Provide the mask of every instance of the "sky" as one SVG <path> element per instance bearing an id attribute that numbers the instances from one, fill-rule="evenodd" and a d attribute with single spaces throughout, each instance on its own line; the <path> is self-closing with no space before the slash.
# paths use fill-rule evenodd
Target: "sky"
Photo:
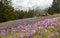
<path id="1" fill-rule="evenodd" d="M 28 10 L 30 8 L 31 9 L 38 8 L 43 9 L 48 7 L 52 5 L 53 0 L 12 0 L 12 4 L 15 9 L 17 9 Z"/>

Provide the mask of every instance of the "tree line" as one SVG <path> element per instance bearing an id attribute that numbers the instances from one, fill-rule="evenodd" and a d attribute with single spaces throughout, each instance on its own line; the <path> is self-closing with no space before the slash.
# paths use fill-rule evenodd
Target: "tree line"
<path id="1" fill-rule="evenodd" d="M 10 1 L 6 0 L 4 1 L 6 2 L 2 2 L 5 0 L 2 1 L 2 0 L 0 2 L 0 22 L 3 22 L 13 20 L 25 18 L 30 18 L 36 16 L 40 16 L 40 12 L 38 13 L 37 14 L 38 11 L 34 9 L 32 10 L 29 9 L 29 11 L 17 10 L 14 9 L 10 3 L 11 0 Z M 49 14 L 53 15 L 55 13 L 60 13 L 60 0 L 56 1 L 57 0 L 53 0 L 53 3 L 51 7 L 50 6 L 46 12 Z M 42 16 L 48 15 L 46 14 Z M 39 11 L 40 11 L 40 10 L 39 9 Z M 41 11 L 41 13 L 42 13 L 42 12 Z"/>

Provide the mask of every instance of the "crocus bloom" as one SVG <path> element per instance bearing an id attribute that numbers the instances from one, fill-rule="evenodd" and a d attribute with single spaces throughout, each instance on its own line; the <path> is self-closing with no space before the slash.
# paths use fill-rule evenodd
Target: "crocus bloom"
<path id="1" fill-rule="evenodd" d="M 1 30 L 0 34 L 1 33 L 3 35 L 7 34 L 6 33 L 6 30 Z"/>
<path id="2" fill-rule="evenodd" d="M 54 24 L 54 27 L 57 28 L 60 26 L 58 24 Z"/>
<path id="3" fill-rule="evenodd" d="M 24 36 L 19 34 L 18 33 L 17 38 L 24 38 Z"/>
<path id="4" fill-rule="evenodd" d="M 15 28 L 11 28 L 11 31 L 16 32 L 18 30 Z"/>
<path id="5" fill-rule="evenodd" d="M 16 28 L 21 29 L 19 28 L 24 28 L 24 25 L 20 25 Z"/>
<path id="6" fill-rule="evenodd" d="M 31 30 L 33 28 L 30 26 L 26 26 L 26 30 Z"/>
<path id="7" fill-rule="evenodd" d="M 50 35 L 54 36 L 54 32 L 53 34 Z"/>
<path id="8" fill-rule="evenodd" d="M 32 33 L 29 33 L 28 31 L 27 36 L 28 37 L 32 37 Z"/>
<path id="9" fill-rule="evenodd" d="M 19 33 L 17 36 L 17 38 L 21 38 Z"/>
<path id="10" fill-rule="evenodd" d="M 37 26 L 38 23 L 37 22 L 33 24 L 33 26 Z"/>
<path id="11" fill-rule="evenodd" d="M 38 29 L 43 29 L 44 27 L 43 26 L 39 26 Z"/>
<path id="12" fill-rule="evenodd" d="M 41 34 L 41 31 L 38 31 L 38 34 Z"/>
<path id="13" fill-rule="evenodd" d="M 40 27 L 39 25 L 39 29 L 43 29 L 45 26 L 43 23 Z"/>
<path id="14" fill-rule="evenodd" d="M 60 34 L 57 32 L 55 32 L 55 35 L 58 36 Z"/>
<path id="15" fill-rule="evenodd" d="M 48 38 L 53 38 L 53 36 L 48 36 Z"/>
<path id="16" fill-rule="evenodd" d="M 44 27 L 46 25 L 43 23 L 40 25 Z"/>
<path id="17" fill-rule="evenodd" d="M 52 35 L 48 36 L 48 38 L 53 38 L 54 36 L 54 34 L 50 34 Z"/>

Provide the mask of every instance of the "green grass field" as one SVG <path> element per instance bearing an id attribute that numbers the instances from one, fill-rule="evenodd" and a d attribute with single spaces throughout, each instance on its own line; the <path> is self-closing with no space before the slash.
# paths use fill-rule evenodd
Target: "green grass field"
<path id="1" fill-rule="evenodd" d="M 25 18 L 25 20 L 24 21 L 22 20 L 20 21 L 19 20 L 17 22 L 13 23 L 11 22 L 12 24 L 11 25 L 10 24 L 6 23 L 6 25 L 4 26 L 4 22 L 2 27 L 4 26 L 4 27 L 7 27 L 2 29 L 2 28 L 0 28 L 0 38 L 60 38 L 60 14 L 50 15 L 50 16 L 41 16 L 41 17 Z M 8 24 L 8 27 L 6 26 Z M 25 24 L 25 22 L 27 23 Z M 21 23 L 21 22 L 23 22 Z M 33 23 L 33 22 L 35 22 Z M 38 19 L 37 18 L 38 18 Z M 26 20 L 26 21 L 25 21 Z M 28 21 L 27 20 L 28 20 Z M 34 20 L 34 21 L 33 21 Z M 28 22 L 29 22 L 29 23 Z M 0 26 L 1 26 L 1 25 Z M 9 26 L 10 25 L 10 26 Z"/>

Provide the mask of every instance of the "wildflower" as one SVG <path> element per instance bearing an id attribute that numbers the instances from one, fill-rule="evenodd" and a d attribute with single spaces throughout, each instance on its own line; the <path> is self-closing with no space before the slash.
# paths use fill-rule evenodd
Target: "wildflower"
<path id="1" fill-rule="evenodd" d="M 51 36 L 54 36 L 54 33 L 52 33 Z"/>
<path id="2" fill-rule="evenodd" d="M 37 23 L 34 23 L 33 26 L 37 26 Z"/>
<path id="3" fill-rule="evenodd" d="M 44 27 L 46 25 L 42 23 L 42 25 L 40 26 Z"/>
<path id="4" fill-rule="evenodd" d="M 60 26 L 58 24 L 54 24 L 54 27 L 57 28 Z"/>
<path id="5" fill-rule="evenodd" d="M 52 35 L 48 36 L 48 38 L 53 38 L 54 36 L 54 34 L 50 34 Z"/>
<path id="6" fill-rule="evenodd" d="M 19 25 L 17 28 L 17 29 L 19 33 L 22 27 L 22 25 Z"/>
<path id="7" fill-rule="evenodd" d="M 53 36 L 48 36 L 48 38 L 53 38 Z"/>
<path id="8" fill-rule="evenodd" d="M 21 38 L 19 33 L 17 36 L 17 38 Z"/>
<path id="9" fill-rule="evenodd" d="M 55 35 L 58 36 L 60 34 L 57 32 L 55 32 Z"/>
<path id="10" fill-rule="evenodd" d="M 43 34 L 43 32 L 39 31 L 38 30 L 38 34 Z"/>
<path id="11" fill-rule="evenodd" d="M 38 34 L 41 34 L 40 30 L 39 32 L 38 30 Z"/>
<path id="12" fill-rule="evenodd" d="M 43 29 L 44 27 L 43 26 L 39 26 L 38 29 Z"/>
<path id="13" fill-rule="evenodd" d="M 15 28 L 11 28 L 12 31 L 15 32 L 18 30 Z"/>
<path id="14" fill-rule="evenodd" d="M 33 28 L 30 26 L 26 26 L 26 30 L 31 30 Z"/>
<path id="15" fill-rule="evenodd" d="M 6 31 L 4 30 L 0 30 L 0 33 L 3 35 L 7 34 L 6 33 Z"/>
<path id="16" fill-rule="evenodd" d="M 24 38 L 24 35 L 22 35 L 18 34 L 17 37 L 18 38 Z"/>
<path id="17" fill-rule="evenodd" d="M 16 28 L 21 29 L 19 28 L 24 28 L 24 25 L 20 25 Z"/>
<path id="18" fill-rule="evenodd" d="M 31 38 L 32 37 L 32 33 L 27 32 L 29 33 L 25 34 L 27 35 L 27 37 Z"/>

